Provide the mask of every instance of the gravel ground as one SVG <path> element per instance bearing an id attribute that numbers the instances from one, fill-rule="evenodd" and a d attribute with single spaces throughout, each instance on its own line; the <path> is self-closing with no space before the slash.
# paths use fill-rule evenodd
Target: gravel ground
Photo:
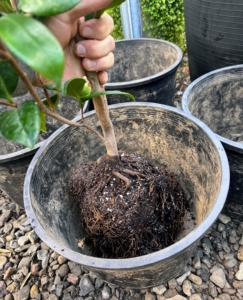
<path id="1" fill-rule="evenodd" d="M 51 249 L 46 244 L 40 240 L 31 227 L 26 216 L 25 211 L 17 206 L 0 190 L 0 299 L 8 300 L 47 299 L 53 300 L 57 299 L 72 300 L 101 300 L 105 299 L 116 300 L 120 299 L 129 300 L 162 300 L 166 299 L 181 300 L 185 299 L 196 300 L 203 299 L 207 300 L 216 299 L 226 300 L 231 299 L 243 299 L 243 222 L 239 222 L 221 214 L 216 222 L 200 241 L 196 250 L 189 262 L 187 272 L 180 277 L 172 279 L 168 282 L 156 287 L 146 290 L 136 290 L 124 289 L 105 283 L 92 273 L 87 271 L 80 265 L 68 260 Z M 177 88 L 175 98 L 175 103 L 179 108 L 182 94 L 190 82 L 187 64 L 187 58 L 185 57 L 177 75 Z"/>

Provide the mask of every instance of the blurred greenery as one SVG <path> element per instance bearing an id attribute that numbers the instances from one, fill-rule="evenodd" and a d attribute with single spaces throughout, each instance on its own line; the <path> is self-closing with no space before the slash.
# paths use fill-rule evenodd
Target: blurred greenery
<path id="1" fill-rule="evenodd" d="M 148 37 L 166 40 L 177 44 L 184 52 L 186 48 L 185 34 L 184 15 L 184 5 L 183 0 L 140 0 L 144 30 L 147 33 Z M 123 38 L 121 17 L 120 14 L 120 9 L 121 8 L 117 7 L 108 11 L 108 13 L 112 16 L 114 20 L 115 26 L 114 30 L 112 34 L 116 41 Z"/>

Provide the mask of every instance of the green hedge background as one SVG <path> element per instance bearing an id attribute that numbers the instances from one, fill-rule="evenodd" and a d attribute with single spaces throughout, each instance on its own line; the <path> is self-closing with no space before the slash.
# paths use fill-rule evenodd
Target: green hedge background
<path id="1" fill-rule="evenodd" d="M 184 13 L 184 7 L 183 0 L 140 0 L 142 15 L 144 26 L 143 30 L 147 32 L 148 37 L 166 40 L 172 42 L 176 44 L 185 52 L 186 46 L 185 36 Z M 121 17 L 120 14 L 120 7 L 113 8 L 107 12 L 112 16 L 114 20 L 115 26 L 114 30 L 112 34 L 116 41 L 123 38 Z"/>

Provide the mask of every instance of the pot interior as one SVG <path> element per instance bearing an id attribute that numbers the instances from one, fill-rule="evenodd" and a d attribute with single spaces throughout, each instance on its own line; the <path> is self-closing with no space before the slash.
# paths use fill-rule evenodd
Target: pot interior
<path id="1" fill-rule="evenodd" d="M 74 98 L 67 96 L 60 96 L 60 101 L 58 106 L 56 110 L 59 114 L 66 118 L 70 120 L 74 118 L 78 113 L 80 109 L 80 105 L 78 103 Z M 41 132 L 38 138 L 37 143 L 43 142 L 46 139 L 56 130 L 64 124 L 48 116 L 46 118 L 46 132 Z M 9 141 L 7 141 L 2 137 L 0 135 L 0 155 L 7 155 L 25 149 L 23 145 Z M 14 98 L 14 102 L 19 105 L 25 101 L 33 98 L 29 92 L 22 96 Z M 42 89 L 36 87 L 36 90 L 41 99 L 46 99 L 45 95 Z M 1 105 L 0 108 L 0 113 L 1 113 L 9 109 L 8 107 Z M 49 93 L 50 95 L 55 94 L 51 90 Z"/>
<path id="2" fill-rule="evenodd" d="M 216 212 L 207 224 L 202 225 L 203 221 L 211 212 L 215 208 L 222 208 L 225 198 L 219 197 L 222 181 L 222 165 L 218 150 L 213 139 L 217 140 L 212 132 L 213 137 L 209 137 L 202 128 L 192 120 L 176 110 L 170 110 L 163 106 L 131 105 L 115 105 L 110 111 L 118 143 L 119 149 L 139 153 L 157 165 L 165 168 L 176 175 L 177 179 L 184 191 L 195 217 L 196 227 L 203 226 L 208 229 L 218 216 Z M 81 162 L 97 160 L 106 150 L 97 138 L 82 129 L 68 127 L 54 134 L 52 140 L 42 147 L 34 158 L 27 174 L 25 184 L 25 207 L 33 227 L 38 231 L 38 225 L 44 233 L 40 237 L 55 250 L 59 245 L 76 252 L 86 254 L 84 250 L 78 247 L 78 239 L 83 238 L 83 231 L 79 224 L 79 214 L 68 193 L 67 184 L 71 174 Z M 85 123 L 99 130 L 99 123 L 95 114 L 91 112 L 86 115 Z M 78 261 L 85 264 L 89 262 L 85 261 Z M 188 228 L 191 232 L 194 227 Z M 69 256 L 66 252 L 62 254 Z"/>
<path id="3" fill-rule="evenodd" d="M 192 83 L 192 87 L 189 91 L 187 97 L 187 102 L 189 110 L 192 114 L 201 120 L 211 128 L 217 134 L 227 139 L 232 140 L 238 135 L 240 134 L 239 141 L 243 141 L 243 80 L 243 67 L 237 68 L 232 67 L 230 68 L 222 69 L 212 73 L 213 74 L 206 75 L 198 79 L 196 83 Z"/>
<path id="4" fill-rule="evenodd" d="M 172 44 L 165 41 L 153 39 L 135 39 L 133 40 L 124 40 L 116 42 L 116 46 L 113 52 L 114 53 L 115 61 L 114 66 L 108 70 L 109 78 L 109 83 L 119 83 L 142 79 L 161 73 L 171 67 L 177 62 L 178 65 L 180 62 L 180 53 L 176 46 Z"/>

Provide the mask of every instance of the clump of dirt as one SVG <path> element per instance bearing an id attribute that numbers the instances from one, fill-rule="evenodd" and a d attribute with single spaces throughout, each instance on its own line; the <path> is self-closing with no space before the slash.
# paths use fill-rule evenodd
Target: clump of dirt
<path id="1" fill-rule="evenodd" d="M 96 162 L 91 162 L 80 165 L 70 179 L 69 186 L 70 192 L 74 200 L 79 206 L 81 219 L 86 233 L 85 243 L 91 247 L 92 251 L 92 255 L 107 258 L 126 258 L 144 255 L 164 248 L 172 244 L 182 229 L 185 216 L 185 202 L 183 192 L 173 175 L 162 169 L 154 166 L 142 156 L 125 152 L 119 152 L 120 160 L 113 160 L 105 155 Z"/>

